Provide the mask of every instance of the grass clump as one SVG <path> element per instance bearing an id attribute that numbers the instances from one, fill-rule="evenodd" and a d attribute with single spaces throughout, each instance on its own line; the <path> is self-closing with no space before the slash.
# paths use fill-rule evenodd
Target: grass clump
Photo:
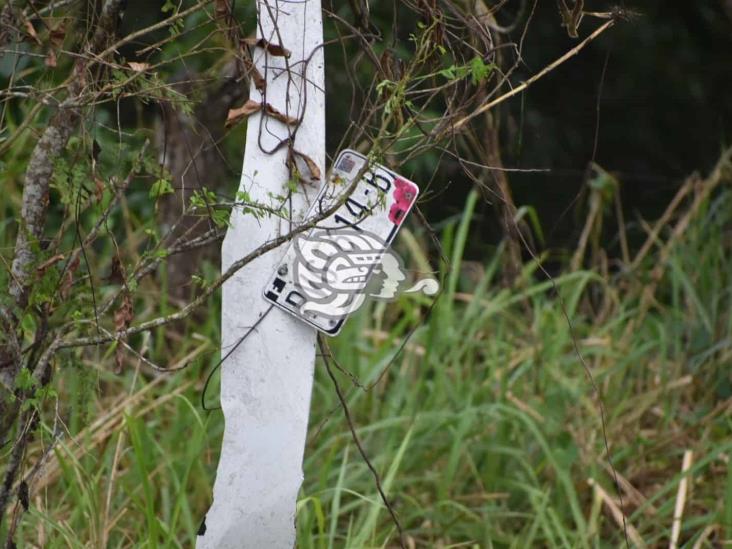
<path id="1" fill-rule="evenodd" d="M 350 320 L 341 336 L 328 344 L 343 371 L 336 371 L 357 432 L 401 521 L 407 547 L 621 547 L 625 541 L 609 457 L 616 469 L 631 545 L 669 546 L 676 514 L 680 545 L 715 548 L 732 539 L 732 415 L 732 306 L 732 191 L 716 185 L 728 175 L 722 171 L 719 180 L 706 180 L 662 220 L 645 253 L 634 265 L 623 262 L 611 273 L 599 266 L 565 271 L 548 280 L 535 261 L 527 261 L 519 280 L 510 289 L 499 283 L 501 249 L 487 263 L 471 264 L 472 278 L 461 265 L 476 197 L 469 197 L 465 215 L 441 231 L 442 249 L 452 264 L 442 277 L 443 293 L 432 309 L 427 297 L 404 296 L 395 304 L 372 304 Z M 111 373 L 102 354 L 73 367 L 93 372 L 85 382 L 95 389 L 84 406 L 64 409 L 44 426 L 47 432 L 71 431 L 44 461 L 42 474 L 17 537 L 20 547 L 190 547 L 208 505 L 223 425 L 221 412 L 202 412 L 198 403 L 204 377 L 217 359 L 218 305 L 176 345 L 174 358 L 162 341 L 145 342 L 155 352 L 192 365 L 174 375 L 155 375 L 139 362 L 130 363 L 121 377 Z M 369 470 L 355 448 L 330 379 L 321 364 L 317 367 L 303 487 L 297 510 L 298 546 L 312 549 L 390 547 L 397 544 L 395 527 L 380 499 Z M 80 389 L 60 375 L 59 402 Z M 593 384 L 601 391 L 610 457 L 606 452 L 600 406 Z M 419 247 L 409 246 L 409 262 L 420 266 Z M 681 474 L 684 452 L 691 452 L 691 466 Z M 417 242 L 427 237 L 416 230 L 406 236 Z M 680 518 L 677 509 L 682 491 L 685 502 Z"/>

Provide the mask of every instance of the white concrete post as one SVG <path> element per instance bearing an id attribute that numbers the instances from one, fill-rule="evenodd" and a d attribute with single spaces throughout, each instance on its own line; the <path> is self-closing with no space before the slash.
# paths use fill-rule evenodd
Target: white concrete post
<path id="1" fill-rule="evenodd" d="M 274 307 L 264 320 L 222 365 L 221 402 L 225 419 L 225 430 L 211 507 L 205 519 L 205 533 L 197 538 L 198 549 L 289 549 L 295 545 L 295 502 L 302 482 L 302 462 L 308 422 L 315 352 L 316 330 Z M 268 103 L 278 111 L 303 120 L 296 133 L 294 149 L 309 156 L 325 174 L 324 74 L 321 0 L 258 0 L 259 36 L 271 44 L 281 45 L 291 52 L 288 59 L 271 55 L 257 47 L 253 60 L 267 81 L 265 97 L 252 85 L 249 99 Z M 268 153 L 293 129 L 260 111 L 249 118 L 240 190 L 246 191 L 253 200 L 270 205 L 278 203 L 271 196 L 287 194 L 288 170 L 286 166 L 287 146 L 272 154 Z M 285 247 L 267 253 L 241 270 L 223 285 L 222 356 L 227 353 L 270 307 L 261 294 Z M 270 216 L 258 220 L 235 209 L 222 248 L 222 270 L 272 238 L 290 231 L 290 222 Z M 292 222 L 302 219 L 323 180 L 309 187 L 301 185 L 292 198 Z"/>

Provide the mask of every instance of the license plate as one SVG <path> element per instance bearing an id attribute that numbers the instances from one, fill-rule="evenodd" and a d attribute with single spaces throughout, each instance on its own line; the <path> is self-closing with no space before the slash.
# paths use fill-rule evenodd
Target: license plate
<path id="1" fill-rule="evenodd" d="M 305 218 L 310 220 L 342 201 L 336 211 L 312 228 L 296 236 L 291 243 L 264 291 L 264 299 L 328 335 L 337 335 L 349 314 L 356 310 L 370 293 L 370 286 L 376 273 L 389 272 L 389 263 L 396 261 L 388 249 L 402 223 L 416 201 L 419 190 L 416 184 L 381 165 L 371 162 L 364 156 L 352 150 L 343 150 L 335 161 L 330 177 Z M 360 173 L 361 175 L 352 193 L 344 201 L 344 196 Z"/>

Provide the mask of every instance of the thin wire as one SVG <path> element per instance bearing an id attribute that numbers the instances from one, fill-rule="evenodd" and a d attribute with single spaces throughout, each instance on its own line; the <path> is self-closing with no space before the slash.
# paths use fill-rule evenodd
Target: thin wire
<path id="1" fill-rule="evenodd" d="M 404 540 L 404 533 L 395 511 L 382 488 L 380 476 L 372 464 L 365 451 L 356 432 L 354 424 L 347 404 L 338 382 L 330 366 L 329 355 L 326 351 L 323 340 L 323 336 L 319 335 L 318 340 L 319 346 L 323 357 L 327 372 L 333 384 L 345 416 L 354 442 L 362 458 L 373 475 L 377 490 L 392 519 L 397 529 L 399 536 L 399 542 L 402 549 L 407 549 Z"/>
<path id="2" fill-rule="evenodd" d="M 606 414 L 603 397 L 586 360 L 580 350 L 575 329 L 567 310 L 565 302 L 560 293 L 555 280 L 544 267 L 540 260 L 528 243 L 521 231 L 517 231 L 518 235 L 537 266 L 549 280 L 560 305 L 561 310 L 568 327 L 574 351 L 581 363 L 597 400 L 600 414 L 601 430 L 607 462 L 612 472 L 614 485 L 619 499 L 621 514 L 623 518 L 623 530 L 626 547 L 630 549 L 630 544 L 627 529 L 627 521 L 622 494 L 618 480 L 618 474 L 613 462 L 608 440 Z"/>
<path id="3" fill-rule="evenodd" d="M 230 350 L 221 358 L 208 375 L 201 393 L 201 407 L 207 411 L 212 411 L 221 409 L 221 406 L 208 408 L 206 405 L 205 398 L 208 387 L 213 376 L 227 358 L 233 354 L 236 350 L 253 332 L 263 321 L 271 311 L 275 305 L 270 305 L 269 307 L 260 317 L 244 334 Z"/>

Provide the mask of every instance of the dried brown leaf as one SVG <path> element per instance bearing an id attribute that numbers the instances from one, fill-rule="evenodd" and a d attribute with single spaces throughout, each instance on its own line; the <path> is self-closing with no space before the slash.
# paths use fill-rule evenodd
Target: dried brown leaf
<path id="1" fill-rule="evenodd" d="M 98 177 L 95 176 L 94 179 L 95 185 L 95 189 L 94 191 L 97 202 L 101 202 L 103 195 L 104 188 L 104 184 L 102 180 Z"/>
<path id="2" fill-rule="evenodd" d="M 131 297 L 128 291 L 123 291 L 122 302 L 114 315 L 115 332 L 121 332 L 126 330 L 129 326 L 133 318 L 133 313 Z"/>
<path id="3" fill-rule="evenodd" d="M 47 269 L 64 258 L 65 256 L 62 254 L 56 254 L 38 266 L 37 270 L 39 274 L 43 274 Z"/>
<path id="4" fill-rule="evenodd" d="M 138 72 L 143 72 L 147 70 L 150 66 L 150 64 L 148 63 L 132 62 L 128 62 L 128 65 L 133 71 Z"/>
<path id="5" fill-rule="evenodd" d="M 107 278 L 108 281 L 112 283 L 121 284 L 125 283 L 125 273 L 124 268 L 120 259 L 118 255 L 115 255 L 112 259 L 110 273 Z"/>
<path id="6" fill-rule="evenodd" d="M 248 46 L 261 48 L 265 50 L 270 54 L 274 56 L 285 57 L 290 57 L 291 51 L 278 44 L 272 43 L 263 38 L 255 38 L 251 37 L 242 39 L 242 42 Z"/>
<path id="7" fill-rule="evenodd" d="M 66 31 L 65 27 L 62 22 L 55 28 L 50 29 L 49 36 L 49 40 L 52 46 L 56 48 L 62 48 L 66 35 Z"/>
<path id="8" fill-rule="evenodd" d="M 270 104 L 268 102 L 265 106 L 265 112 L 270 116 L 274 118 L 279 121 L 289 125 L 296 125 L 299 123 L 299 119 L 289 116 L 279 111 Z"/>
<path id="9" fill-rule="evenodd" d="M 62 301 L 68 300 L 70 293 L 71 288 L 73 284 L 73 274 L 69 269 L 63 275 L 59 289 L 59 295 Z"/>
<path id="10" fill-rule="evenodd" d="M 239 58 L 243 65 L 246 73 L 253 81 L 257 90 L 264 92 L 266 85 L 266 81 L 252 60 L 251 54 L 247 47 L 248 44 L 251 39 L 239 39 Z"/>
<path id="11" fill-rule="evenodd" d="M 45 65 L 50 68 L 55 68 L 57 65 L 57 59 L 55 51 L 52 48 L 48 53 L 44 61 Z"/>
<path id="12" fill-rule="evenodd" d="M 253 100 L 248 100 L 245 104 L 240 107 L 231 109 L 229 110 L 225 124 L 227 128 L 236 124 L 245 118 L 261 110 L 263 105 Z"/>
<path id="13" fill-rule="evenodd" d="M 31 21 L 26 19 L 25 24 L 26 31 L 29 36 L 38 44 L 41 45 L 41 42 L 31 22 Z"/>
<path id="14" fill-rule="evenodd" d="M 132 302 L 129 291 L 123 291 L 122 302 L 114 315 L 114 326 L 117 333 L 127 330 L 133 319 L 133 311 Z M 119 340 L 115 352 L 115 365 L 114 374 L 120 374 L 123 366 L 124 351 L 124 347 Z"/>
<path id="15" fill-rule="evenodd" d="M 321 178 L 321 170 L 315 162 L 311 157 L 305 154 L 298 151 L 293 151 L 296 155 L 303 159 L 310 173 L 310 179 L 313 181 L 319 181 Z"/>
<path id="16" fill-rule="evenodd" d="M 257 90 L 264 92 L 266 85 L 266 80 L 259 71 L 249 59 L 246 65 L 247 65 L 247 73 L 253 81 Z"/>

